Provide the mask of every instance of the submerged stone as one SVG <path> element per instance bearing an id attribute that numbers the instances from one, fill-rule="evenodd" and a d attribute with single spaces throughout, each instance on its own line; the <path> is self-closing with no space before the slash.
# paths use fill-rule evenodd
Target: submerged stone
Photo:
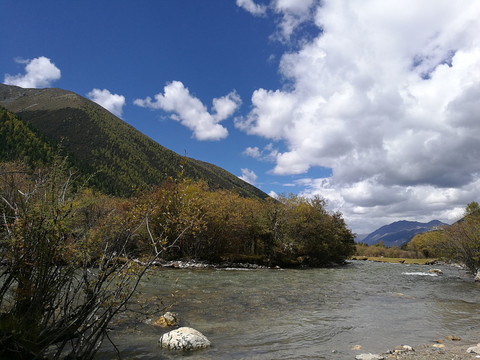
<path id="1" fill-rule="evenodd" d="M 451 341 L 460 341 L 461 339 L 462 338 L 453 335 L 449 335 L 445 337 L 446 340 Z"/>

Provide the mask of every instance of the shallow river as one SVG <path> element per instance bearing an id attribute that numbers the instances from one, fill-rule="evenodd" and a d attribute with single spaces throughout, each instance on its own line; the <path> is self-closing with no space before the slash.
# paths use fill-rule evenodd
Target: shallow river
<path id="1" fill-rule="evenodd" d="M 180 315 L 180 326 L 190 326 L 202 332 L 213 343 L 210 349 L 188 354 L 160 349 L 157 345 L 158 339 L 165 330 L 140 323 L 116 328 L 110 335 L 119 348 L 124 359 L 222 359 L 351 359 L 359 352 L 351 350 L 354 345 L 360 344 L 365 352 L 382 352 L 402 344 L 414 345 L 428 343 L 448 335 L 455 335 L 475 343 L 480 341 L 480 284 L 476 283 L 461 270 L 445 266 L 426 266 L 353 261 L 347 266 L 329 269 L 283 270 L 191 270 L 167 269 L 159 271 L 141 286 L 142 297 L 162 296 L 168 303 L 170 293 L 178 291 L 177 303 L 172 310 Z M 96 359 L 114 359 L 113 348 L 106 343 Z M 443 270 L 443 275 L 428 273 L 433 267 Z"/>

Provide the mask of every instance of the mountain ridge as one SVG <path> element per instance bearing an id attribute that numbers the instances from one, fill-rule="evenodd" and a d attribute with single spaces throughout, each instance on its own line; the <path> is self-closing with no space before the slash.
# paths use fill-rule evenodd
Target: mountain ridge
<path id="1" fill-rule="evenodd" d="M 373 245 L 377 244 L 381 241 L 383 241 L 384 245 L 388 247 L 397 246 L 401 246 L 407 243 L 417 234 L 429 231 L 439 227 L 448 225 L 438 220 L 433 220 L 427 223 L 425 223 L 414 221 L 400 220 L 381 227 L 369 234 L 360 241 L 368 245 Z"/>
<path id="2" fill-rule="evenodd" d="M 214 164 L 182 156 L 164 147 L 94 102 L 70 91 L 57 88 L 27 89 L 9 85 L 0 84 L 0 105 L 16 115 L 22 121 L 27 123 L 53 143 L 61 145 L 69 155 L 73 157 L 83 172 L 91 175 L 93 185 L 106 193 L 123 196 L 130 196 L 135 189 L 159 185 L 169 177 L 175 177 L 182 170 L 186 178 L 205 181 L 211 188 L 232 190 L 243 196 L 258 198 L 269 197 L 264 192 Z"/>

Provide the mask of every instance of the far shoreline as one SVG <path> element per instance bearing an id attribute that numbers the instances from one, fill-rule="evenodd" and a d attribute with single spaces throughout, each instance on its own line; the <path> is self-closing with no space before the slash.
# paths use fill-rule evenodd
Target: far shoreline
<path id="1" fill-rule="evenodd" d="M 349 259 L 350 260 L 372 261 L 377 262 L 393 263 L 404 264 L 429 265 L 434 265 L 439 263 L 438 259 L 416 258 L 401 258 L 379 257 L 356 256 L 354 256 Z"/>

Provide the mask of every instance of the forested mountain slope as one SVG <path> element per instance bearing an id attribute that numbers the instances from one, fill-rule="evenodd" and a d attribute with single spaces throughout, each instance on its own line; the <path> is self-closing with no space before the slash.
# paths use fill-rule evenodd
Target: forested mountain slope
<path id="1" fill-rule="evenodd" d="M 18 160 L 30 165 L 44 165 L 48 163 L 51 158 L 55 155 L 55 147 L 51 144 L 40 134 L 27 124 L 18 119 L 13 113 L 9 112 L 4 108 L 0 107 L 0 160 L 8 162 Z"/>
<path id="2" fill-rule="evenodd" d="M 92 175 L 92 185 L 109 194 L 125 196 L 131 195 L 134 190 L 161 184 L 167 177 L 174 176 L 180 171 L 184 157 L 160 145 L 134 128 L 95 103 L 72 92 L 54 88 L 40 89 L 28 89 L 0 84 L 0 105 L 17 115 L 19 119 L 40 136 L 46 138 L 51 145 L 60 144 L 76 165 L 83 173 Z M 259 198 L 268 197 L 265 193 L 228 172 L 215 165 L 189 158 L 184 167 L 184 176 L 196 180 L 205 180 L 211 188 L 233 190 L 244 196 Z"/>

